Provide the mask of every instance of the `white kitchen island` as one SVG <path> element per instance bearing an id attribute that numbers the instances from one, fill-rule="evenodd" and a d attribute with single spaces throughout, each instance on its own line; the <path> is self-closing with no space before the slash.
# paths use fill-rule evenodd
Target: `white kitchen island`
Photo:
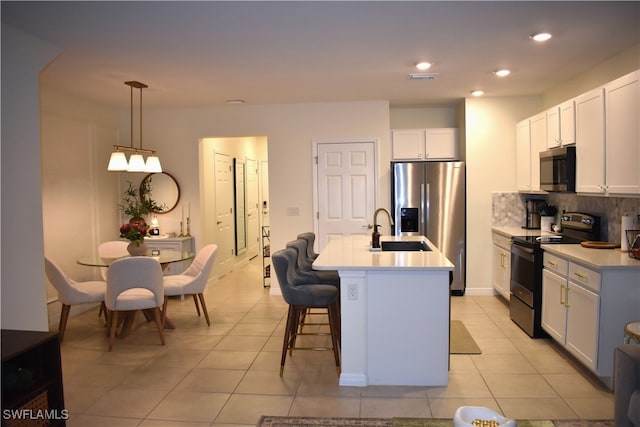
<path id="1" fill-rule="evenodd" d="M 449 277 L 454 265 L 424 236 L 382 236 L 382 241 L 396 240 L 407 241 L 423 240 L 430 247 L 431 251 L 370 251 L 370 236 L 339 236 L 332 238 L 313 264 L 314 268 L 320 270 L 338 270 L 341 282 L 341 374 L 339 384 L 343 386 L 400 385 L 445 386 L 448 382 L 450 300 Z"/>

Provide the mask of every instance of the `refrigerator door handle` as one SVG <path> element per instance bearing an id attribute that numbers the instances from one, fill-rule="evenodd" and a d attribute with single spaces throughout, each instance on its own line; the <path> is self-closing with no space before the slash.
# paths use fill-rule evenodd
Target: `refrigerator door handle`
<path id="1" fill-rule="evenodd" d="M 429 223 L 429 215 L 430 215 L 428 203 L 430 195 L 430 183 L 426 183 L 426 186 L 423 182 L 421 185 L 421 219 L 420 230 L 422 236 L 427 236 L 427 226 Z"/>

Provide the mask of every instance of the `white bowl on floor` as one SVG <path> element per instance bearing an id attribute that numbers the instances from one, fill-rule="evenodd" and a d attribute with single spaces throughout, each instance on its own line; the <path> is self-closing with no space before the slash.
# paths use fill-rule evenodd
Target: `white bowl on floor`
<path id="1" fill-rule="evenodd" d="M 455 427 L 483 427 L 473 425 L 473 420 L 488 421 L 495 421 L 499 427 L 516 427 L 516 422 L 512 419 L 508 419 L 488 408 L 476 406 L 462 406 L 456 410 L 453 420 Z"/>

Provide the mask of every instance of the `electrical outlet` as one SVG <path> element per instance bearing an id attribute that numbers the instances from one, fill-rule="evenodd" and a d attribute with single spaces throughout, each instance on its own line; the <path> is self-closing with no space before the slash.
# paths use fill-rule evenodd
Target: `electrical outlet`
<path id="1" fill-rule="evenodd" d="M 348 299 L 351 300 L 358 300 L 358 289 L 357 284 L 349 284 L 347 288 L 348 295 Z"/>

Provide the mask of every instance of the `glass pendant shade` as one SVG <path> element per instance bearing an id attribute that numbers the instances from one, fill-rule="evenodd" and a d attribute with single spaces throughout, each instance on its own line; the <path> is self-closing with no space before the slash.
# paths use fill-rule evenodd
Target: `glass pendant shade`
<path id="1" fill-rule="evenodd" d="M 112 152 L 108 166 L 108 171 L 126 171 L 128 168 L 128 163 L 125 154 L 122 152 Z"/>
<path id="2" fill-rule="evenodd" d="M 145 171 L 149 173 L 161 173 L 162 169 L 159 158 L 156 156 L 152 155 L 147 158 Z"/>
<path id="3" fill-rule="evenodd" d="M 139 154 L 131 154 L 129 164 L 127 170 L 129 172 L 146 172 L 145 163 L 143 156 Z"/>

